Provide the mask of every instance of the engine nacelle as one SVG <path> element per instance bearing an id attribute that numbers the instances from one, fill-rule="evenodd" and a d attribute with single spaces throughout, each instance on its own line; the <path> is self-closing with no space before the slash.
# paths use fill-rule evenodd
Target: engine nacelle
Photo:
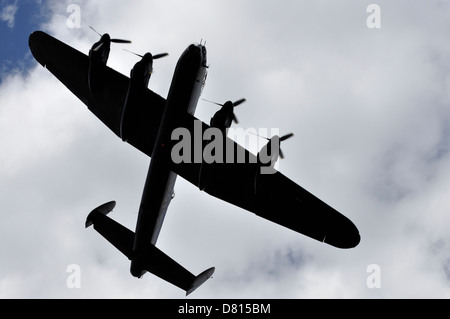
<path id="1" fill-rule="evenodd" d="M 259 180 L 263 174 L 273 174 L 277 172 L 274 167 L 275 164 L 278 159 L 279 155 L 280 145 L 279 136 L 275 136 L 270 139 L 268 143 L 263 147 L 257 155 L 257 163 L 254 178 L 254 194 L 257 195 L 260 191 L 260 186 Z"/>
<path id="2" fill-rule="evenodd" d="M 200 190 L 200 191 L 204 191 L 206 189 L 209 179 L 209 172 L 210 168 L 208 163 L 202 162 L 199 172 L 199 177 L 198 186 Z"/>
<path id="3" fill-rule="evenodd" d="M 221 110 L 220 110 L 215 113 L 215 115 L 211 118 L 210 122 L 210 126 L 213 127 L 219 128 L 222 132 L 223 131 L 231 126 L 231 121 L 229 117 L 226 113 Z"/>
<path id="4" fill-rule="evenodd" d="M 130 76 L 130 81 L 131 85 L 135 86 L 138 88 L 144 89 L 148 87 L 148 85 L 153 69 L 153 57 L 150 53 L 146 53 L 139 62 L 136 63 L 131 71 Z"/>
<path id="5" fill-rule="evenodd" d="M 91 93 L 97 92 L 99 90 L 103 76 L 102 70 L 107 63 L 109 57 L 111 40 L 108 34 L 106 34 L 101 37 L 100 41 L 99 41 L 94 44 L 89 52 L 89 59 L 88 82 L 88 86 Z"/>
<path id="6" fill-rule="evenodd" d="M 219 128 L 219 129 L 223 131 L 231 126 L 234 118 L 235 120 L 234 111 L 233 113 L 234 106 L 233 102 L 229 101 L 222 105 L 221 109 L 217 111 L 213 117 L 212 117 L 210 122 L 210 126 Z"/>
<path id="7" fill-rule="evenodd" d="M 136 107 L 142 99 L 142 96 L 147 88 L 151 76 L 152 70 L 153 59 L 151 54 L 147 53 L 142 57 L 141 61 L 137 62 L 133 68 L 130 73 L 130 79 L 128 88 L 123 108 L 122 113 L 120 128 L 120 136 L 124 142 L 128 139 L 126 126 L 127 120 L 127 114 L 131 111 L 132 106 Z"/>

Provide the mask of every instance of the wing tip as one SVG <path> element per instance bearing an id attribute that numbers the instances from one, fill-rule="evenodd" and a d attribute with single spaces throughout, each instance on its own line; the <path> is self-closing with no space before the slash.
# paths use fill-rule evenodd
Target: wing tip
<path id="1" fill-rule="evenodd" d="M 41 54 L 40 45 L 45 36 L 49 36 L 47 34 L 41 31 L 35 31 L 30 34 L 28 42 L 29 46 L 29 47 L 34 57 L 41 65 L 45 67 L 45 60 L 44 62 L 43 57 Z"/>
<path id="2" fill-rule="evenodd" d="M 208 269 L 199 274 L 194 280 L 191 286 L 186 292 L 186 296 L 187 296 L 193 292 L 210 278 L 211 278 L 215 271 L 215 267 L 212 267 Z"/>
<path id="3" fill-rule="evenodd" d="M 116 205 L 116 201 L 110 201 L 98 207 L 91 211 L 87 217 L 85 224 L 85 228 L 87 228 L 94 224 L 96 215 L 101 214 L 105 215 L 105 216 L 114 209 Z"/>
<path id="4" fill-rule="evenodd" d="M 338 248 L 345 249 L 349 249 L 354 248 L 359 245 L 361 240 L 361 236 L 356 226 L 350 221 L 349 225 L 342 229 L 338 232 L 328 234 L 328 235 L 323 238 L 323 242 Z"/>

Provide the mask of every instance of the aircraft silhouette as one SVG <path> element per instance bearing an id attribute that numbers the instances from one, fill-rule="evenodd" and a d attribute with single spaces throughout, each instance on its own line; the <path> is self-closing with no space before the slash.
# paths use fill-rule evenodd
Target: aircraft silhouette
<path id="1" fill-rule="evenodd" d="M 195 137 L 199 130 L 201 136 L 209 130 L 225 131 L 235 120 L 234 107 L 246 100 L 217 104 L 222 107 L 211 120 L 211 127 L 195 118 L 194 114 L 207 74 L 207 51 L 203 44 L 191 44 L 182 54 L 177 63 L 168 95 L 166 99 L 147 88 L 152 71 L 153 60 L 166 54 L 153 56 L 149 53 L 142 56 L 132 69 L 129 78 L 106 66 L 111 42 L 129 43 L 127 40 L 113 40 L 105 33 L 101 40 L 93 45 L 88 56 L 41 31 L 36 31 L 29 36 L 29 47 L 36 60 L 56 77 L 74 94 L 116 135 L 151 158 L 139 209 L 135 233 L 106 216 L 116 206 L 114 201 L 99 206 L 88 215 L 85 227 L 91 226 L 126 256 L 131 262 L 130 273 L 138 278 L 148 271 L 186 291 L 186 296 L 204 283 L 214 273 L 214 266 L 196 276 L 157 248 L 156 244 L 167 209 L 173 197 L 175 181 L 178 175 L 207 193 L 266 219 L 317 240 L 339 248 L 353 248 L 360 242 L 360 236 L 357 228 L 349 219 L 277 171 L 269 174 L 263 174 L 261 170 L 272 163 L 264 162 L 262 154 L 255 156 L 225 135 L 222 140 L 229 146 L 222 154 L 215 154 L 220 160 L 210 162 L 202 158 L 198 160 L 198 151 L 182 155 L 189 160 L 179 161 L 174 160 L 174 150 L 180 141 L 173 138 L 173 132 L 180 128 L 192 134 L 190 142 L 201 154 L 214 142 L 202 140 L 198 146 Z M 292 135 L 288 134 L 282 137 L 274 136 L 269 141 L 271 146 L 279 146 L 281 141 Z M 275 152 L 268 157 L 276 158 L 283 153 Z M 239 154 L 244 154 L 244 161 L 239 158 Z"/>

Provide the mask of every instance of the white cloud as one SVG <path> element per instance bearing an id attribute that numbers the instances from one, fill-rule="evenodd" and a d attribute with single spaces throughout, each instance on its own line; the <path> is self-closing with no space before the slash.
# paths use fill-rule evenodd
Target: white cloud
<path id="1" fill-rule="evenodd" d="M 17 1 L 15 1 L 14 4 L 10 4 L 3 7 L 1 12 L 0 15 L 0 20 L 6 22 L 8 27 L 10 28 L 14 28 L 15 20 L 15 16 L 17 12 L 18 8 Z"/>
<path id="2" fill-rule="evenodd" d="M 282 4 L 259 1 L 201 1 L 187 2 L 171 0 L 124 3 L 120 1 L 80 2 L 82 29 L 69 29 L 66 23 L 68 2 L 48 2 L 50 20 L 44 26 L 49 33 L 86 53 L 98 36 L 89 29 L 89 25 L 117 37 L 133 39 L 133 44 L 127 48 L 137 52 L 170 52 L 169 58 L 156 61 L 150 87 L 163 96 L 167 93 L 177 59 L 188 44 L 206 38 L 210 70 L 203 97 L 215 100 L 247 98 L 248 102 L 237 111 L 243 127 L 279 127 L 281 133 L 293 131 L 297 136 L 282 147 L 286 157 L 280 167 L 287 176 L 351 218 L 360 229 L 362 241 L 354 250 L 339 250 L 297 234 L 208 196 L 179 178 L 176 187 L 176 196 L 169 209 L 158 243 L 160 248 L 196 274 L 210 266 L 216 266 L 216 276 L 193 294 L 192 298 L 418 298 L 425 297 L 448 298 L 450 294 L 448 249 L 450 245 L 447 195 L 450 190 L 449 121 L 450 46 L 447 40 L 449 7 L 438 0 L 411 7 L 407 1 L 391 2 L 379 1 L 383 28 L 376 30 L 367 29 L 367 8 L 358 1 L 333 4 L 305 1 L 287 1 Z M 2 255 L 0 297 L 169 297 L 183 297 L 183 292 L 150 274 L 138 281 L 129 274 L 129 261 L 92 229 L 84 230 L 84 219 L 94 207 L 113 199 L 119 204 L 110 216 L 133 230 L 149 159 L 119 140 L 46 70 L 38 66 L 25 75 L 12 75 L 4 79 L 0 88 L 0 145 L 4 155 L 0 159 L 1 224 L 0 239 Z M 113 44 L 109 65 L 128 75 L 136 57 L 120 50 L 125 46 Z M 81 289 L 69 289 L 66 285 L 66 266 L 74 263 L 81 266 Z M 379 264 L 381 271 L 381 289 L 371 289 L 366 286 L 369 264 Z M 207 122 L 216 109 L 200 101 L 195 114 Z"/>

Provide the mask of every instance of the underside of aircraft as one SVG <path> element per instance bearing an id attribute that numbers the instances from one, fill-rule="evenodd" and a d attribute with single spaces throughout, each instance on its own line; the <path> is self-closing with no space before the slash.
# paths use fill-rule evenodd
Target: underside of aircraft
<path id="1" fill-rule="evenodd" d="M 103 34 L 87 55 L 43 32 L 37 30 L 29 36 L 29 46 L 35 59 L 46 68 L 75 95 L 119 138 L 151 157 L 138 214 L 135 232 L 128 229 L 106 215 L 116 207 L 114 201 L 99 206 L 88 215 L 85 227 L 91 226 L 127 257 L 131 262 L 130 273 L 136 277 L 142 277 L 145 272 L 150 272 L 184 290 L 188 295 L 213 275 L 214 267 L 208 269 L 198 275 L 194 275 L 155 246 L 169 205 L 173 197 L 176 178 L 180 176 L 206 193 L 301 234 L 339 248 L 353 248 L 360 243 L 359 231 L 349 219 L 273 168 L 273 163 L 284 154 L 280 151 L 280 143 L 293 135 L 268 137 L 268 143 L 256 156 L 225 135 L 233 122 L 238 123 L 233 109 L 246 99 L 225 102 L 213 117 L 209 125 L 197 119 L 194 115 L 206 78 L 208 68 L 206 47 L 201 44 L 190 44 L 180 57 L 176 66 L 167 98 L 162 97 L 147 87 L 153 70 L 153 60 L 168 55 L 164 53 L 155 55 L 147 53 L 134 65 L 129 78 L 107 66 L 111 42 L 127 44 L 131 41 L 110 38 L 109 34 Z M 174 132 L 186 132 L 191 138 L 183 143 L 194 145 L 191 155 L 178 152 L 181 142 Z M 196 136 L 204 136 L 209 133 L 219 136 L 213 140 L 194 140 Z M 208 149 L 212 155 L 213 160 L 202 157 Z M 223 144 L 220 155 L 213 146 Z"/>

